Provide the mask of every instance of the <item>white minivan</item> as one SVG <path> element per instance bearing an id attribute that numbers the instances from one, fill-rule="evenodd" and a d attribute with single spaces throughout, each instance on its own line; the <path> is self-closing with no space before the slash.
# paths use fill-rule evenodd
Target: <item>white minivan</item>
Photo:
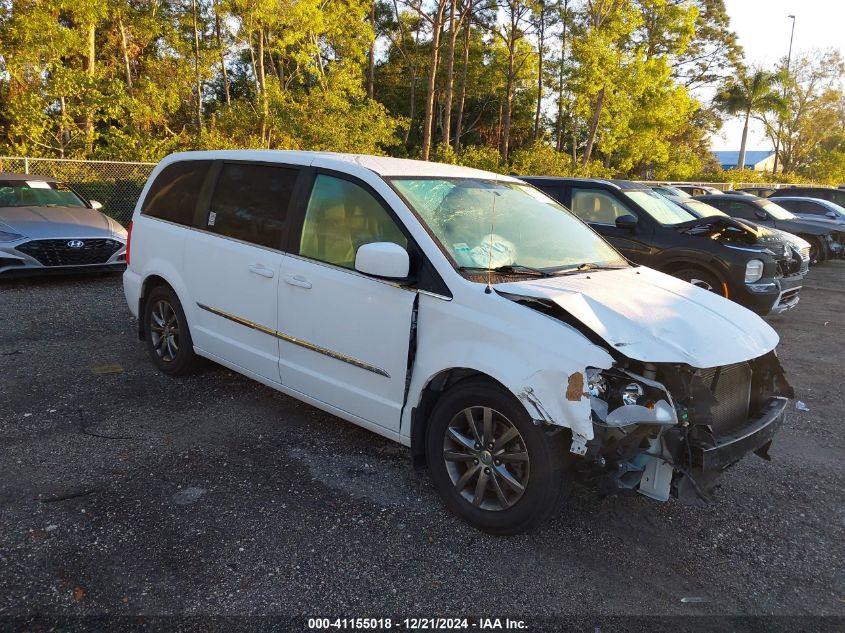
<path id="1" fill-rule="evenodd" d="M 751 451 L 765 454 L 793 393 L 775 353 L 778 335 L 755 314 L 721 297 L 645 267 L 632 265 L 590 228 L 546 195 L 515 178 L 452 165 L 368 156 L 304 151 L 198 151 L 168 156 L 155 168 L 133 213 L 124 279 L 125 295 L 153 361 L 162 372 L 183 374 L 202 356 L 411 448 L 415 465 L 426 465 L 446 507 L 471 524 L 495 534 L 515 533 L 537 524 L 552 512 L 568 483 L 583 478 L 609 491 L 632 490 L 657 500 L 708 498 L 719 473 Z"/>

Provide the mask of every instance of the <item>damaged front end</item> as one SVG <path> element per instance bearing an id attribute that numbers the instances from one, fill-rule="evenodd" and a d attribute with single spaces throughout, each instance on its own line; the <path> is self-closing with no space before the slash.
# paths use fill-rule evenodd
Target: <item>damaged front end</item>
<path id="1" fill-rule="evenodd" d="M 655 500 L 666 501 L 671 495 L 687 501 L 708 500 L 721 472 L 752 451 L 768 460 L 767 450 L 774 434 L 783 422 L 787 399 L 794 396 L 775 352 L 770 352 L 754 360 L 708 369 L 696 369 L 688 365 L 663 363 L 657 364 L 624 361 L 609 369 L 588 368 L 586 390 L 590 397 L 594 437 L 586 443 L 586 451 L 578 450 L 583 459 L 577 461 L 576 470 L 607 493 L 633 489 Z"/>
<path id="2" fill-rule="evenodd" d="M 673 225 L 677 231 L 694 235 L 703 235 L 712 239 L 734 244 L 751 245 L 759 244 L 767 238 L 772 236 L 771 232 L 766 229 L 749 224 L 736 219 L 724 216 L 708 216 Z"/>

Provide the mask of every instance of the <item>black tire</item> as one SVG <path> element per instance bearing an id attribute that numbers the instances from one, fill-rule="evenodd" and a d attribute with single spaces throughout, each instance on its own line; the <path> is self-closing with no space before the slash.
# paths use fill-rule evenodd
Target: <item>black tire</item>
<path id="1" fill-rule="evenodd" d="M 707 271 L 696 268 L 686 268 L 673 271 L 671 275 L 715 293 L 726 298 L 725 287 L 722 281 L 715 275 Z"/>
<path id="2" fill-rule="evenodd" d="M 799 236 L 810 244 L 810 265 L 817 265 L 823 263 L 827 259 L 825 246 L 822 240 L 818 236 L 804 235 Z"/>
<path id="3" fill-rule="evenodd" d="M 503 535 L 519 533 L 536 527 L 557 510 L 563 491 L 568 487 L 569 479 L 564 467 L 568 448 L 564 439 L 569 434 L 561 431 L 551 436 L 546 428 L 535 425 L 522 405 L 511 393 L 489 380 L 470 378 L 457 383 L 440 398 L 431 414 L 426 440 L 427 461 L 433 482 L 448 509 L 469 524 L 490 534 Z M 464 418 L 467 409 L 480 410 L 481 420 L 478 436 L 484 436 L 484 409 L 490 409 L 493 421 L 490 425 L 501 432 L 500 436 L 490 433 L 493 438 L 502 439 L 511 432 L 509 424 L 517 430 L 519 435 L 491 451 L 484 451 L 483 463 L 477 460 L 446 461 L 446 451 L 453 457 L 454 451 L 445 447 L 452 442 L 457 450 L 464 451 L 464 446 L 453 441 L 449 425 Z M 461 493 L 457 486 L 471 468 L 481 469 L 476 477 L 462 489 L 474 497 L 482 487 L 483 504 L 476 505 Z M 502 468 L 516 481 L 525 483 L 523 493 L 511 486 L 502 474 Z M 513 505 L 504 505 L 499 494 L 502 490 Z M 480 472 L 490 472 L 485 477 L 483 486 L 479 486 Z"/>
<path id="4" fill-rule="evenodd" d="M 170 375 L 184 375 L 197 371 L 202 360 L 194 353 L 192 340 L 186 318 L 180 302 L 174 291 L 169 286 L 157 286 L 151 290 L 145 302 L 143 314 L 146 345 L 153 363 L 163 372 Z M 166 326 L 166 333 L 161 327 L 162 315 Z M 168 345 L 168 337 L 172 343 Z M 169 307 L 169 311 L 163 307 Z"/>

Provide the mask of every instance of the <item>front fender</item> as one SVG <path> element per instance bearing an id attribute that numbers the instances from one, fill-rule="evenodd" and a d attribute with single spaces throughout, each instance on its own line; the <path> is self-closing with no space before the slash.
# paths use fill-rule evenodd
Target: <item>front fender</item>
<path id="1" fill-rule="evenodd" d="M 611 355 L 569 325 L 497 295 L 489 294 L 486 301 L 495 302 L 495 309 L 486 310 L 489 319 L 479 320 L 475 310 L 428 296 L 421 296 L 417 335 L 417 350 L 408 395 L 408 406 L 404 412 L 400 433 L 408 441 L 410 437 L 410 408 L 419 406 L 425 389 L 442 373 L 459 367 L 486 375 L 505 386 L 523 405 L 531 418 L 540 423 L 569 428 L 577 435 L 587 439 L 593 438 L 590 399 L 586 391 L 585 367 L 609 368 L 614 363 Z"/>

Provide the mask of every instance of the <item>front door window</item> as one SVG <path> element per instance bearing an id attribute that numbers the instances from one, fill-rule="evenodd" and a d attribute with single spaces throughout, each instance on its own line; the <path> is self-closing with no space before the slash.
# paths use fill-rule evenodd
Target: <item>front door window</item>
<path id="1" fill-rule="evenodd" d="M 377 242 L 393 242 L 407 249 L 407 239 L 381 204 L 364 188 L 352 182 L 320 173 L 316 179 L 307 210 L 302 232 L 299 255 L 354 270 L 355 256 L 359 247 L 365 244 Z"/>
<path id="2" fill-rule="evenodd" d="M 586 222 L 591 223 L 614 225 L 617 218 L 624 215 L 634 215 L 629 209 L 613 196 L 603 191 L 598 190 L 573 188 L 571 210 L 581 219 Z"/>

